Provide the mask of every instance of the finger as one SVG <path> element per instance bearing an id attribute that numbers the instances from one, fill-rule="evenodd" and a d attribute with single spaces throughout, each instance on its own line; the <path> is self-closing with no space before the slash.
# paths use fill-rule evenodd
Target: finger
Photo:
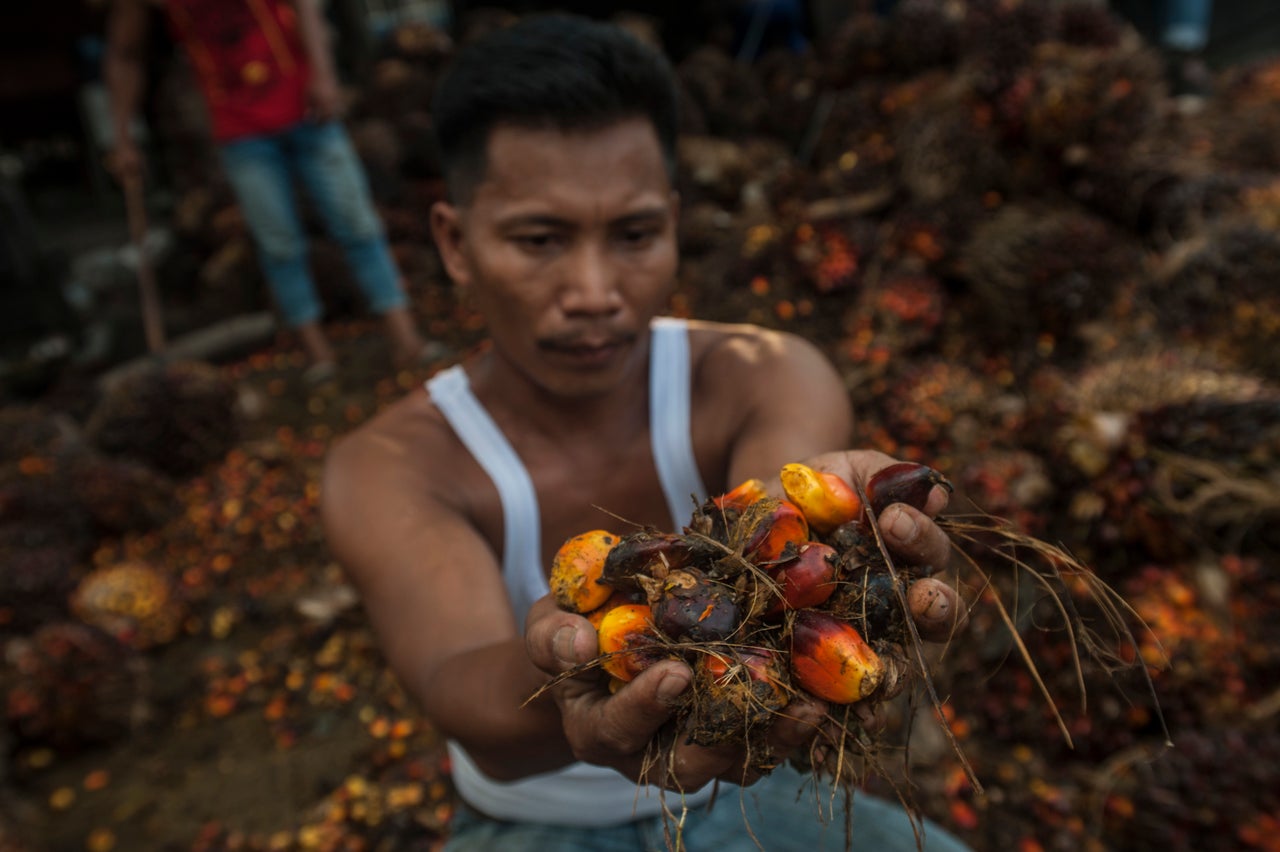
<path id="1" fill-rule="evenodd" d="M 775 717 L 765 741 L 748 744 L 736 741 L 714 746 L 698 746 L 679 742 L 673 753 L 666 779 L 660 782 L 669 789 L 691 791 L 699 788 L 710 780 L 717 779 L 744 787 L 756 783 L 799 749 L 807 749 L 814 736 L 820 731 L 827 707 L 820 702 L 798 701 L 781 710 Z"/>
<path id="2" fill-rule="evenodd" d="M 951 492 L 949 489 L 941 485 L 935 485 L 931 490 L 927 498 L 924 509 L 924 513 L 931 518 L 937 517 L 947 506 L 949 503 Z"/>
<path id="3" fill-rule="evenodd" d="M 829 469 L 844 477 L 851 483 L 858 483 L 865 487 L 875 473 L 879 470 L 896 462 L 896 459 L 881 452 L 872 450 L 853 450 L 818 456 L 820 469 Z"/>
<path id="4" fill-rule="evenodd" d="M 951 552 L 951 542 L 946 533 L 925 514 L 908 505 L 898 503 L 888 507 L 879 515 L 878 524 L 887 545 L 894 555 L 915 566 L 927 566 L 936 571 L 944 567 L 949 560 Z"/>
<path id="5" fill-rule="evenodd" d="M 580 759 L 599 762 L 613 762 L 621 755 L 642 752 L 653 737 L 672 715 L 692 680 L 692 672 L 684 663 L 672 660 L 654 664 L 611 696 L 595 704 L 591 711 L 597 716 L 592 725 L 594 735 L 590 743 L 581 745 Z M 586 689 L 585 685 L 566 687 L 571 690 Z"/>
<path id="6" fill-rule="evenodd" d="M 922 639 L 934 642 L 945 641 L 966 627 L 968 619 L 968 608 L 954 587 L 936 578 L 922 578 L 911 584 L 907 595 L 908 605 Z"/>
<path id="7" fill-rule="evenodd" d="M 768 743 L 781 756 L 787 756 L 797 749 L 808 745 L 827 718 L 828 707 L 823 702 L 807 700 L 796 700 L 791 703 L 776 716 L 769 730 Z"/>
<path id="8" fill-rule="evenodd" d="M 528 615 L 525 636 L 527 653 L 536 666 L 551 674 L 558 674 L 588 662 L 598 655 L 598 642 L 595 631 L 590 622 L 581 616 L 559 610 L 548 596 L 532 606 Z"/>

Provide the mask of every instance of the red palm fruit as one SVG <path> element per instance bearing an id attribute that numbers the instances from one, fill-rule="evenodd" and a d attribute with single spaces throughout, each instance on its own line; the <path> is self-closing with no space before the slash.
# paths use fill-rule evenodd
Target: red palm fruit
<path id="1" fill-rule="evenodd" d="M 650 665 L 667 655 L 662 649 L 661 641 L 652 624 L 650 607 L 643 604 L 626 604 L 612 608 L 605 613 L 597 630 L 599 653 L 603 656 L 602 667 L 614 678 L 621 681 L 629 681 Z"/>
<path id="2" fill-rule="evenodd" d="M 615 534 L 602 530 L 592 530 L 573 537 L 565 541 L 554 556 L 549 578 L 551 592 L 562 609 L 577 613 L 586 613 L 602 605 L 613 592 L 613 588 L 602 579 L 606 558 L 619 540 Z"/>
<path id="3" fill-rule="evenodd" d="M 833 616 L 816 610 L 797 611 L 792 627 L 790 667 L 793 681 L 818 698 L 837 704 L 850 704 L 866 698 L 874 692 L 883 675 L 883 666 L 878 656 L 853 627 Z"/>
<path id="4" fill-rule="evenodd" d="M 690 562 L 694 555 L 693 544 L 681 535 L 645 530 L 624 536 L 608 554 L 604 562 L 602 574 L 603 581 L 616 588 L 625 589 L 638 588 L 636 577 L 646 576 L 664 576 L 668 570 L 681 568 Z"/>
<path id="5" fill-rule="evenodd" d="M 730 491 L 717 497 L 712 498 L 712 503 L 721 510 L 734 509 L 741 511 L 751 504 L 767 497 L 767 492 L 763 483 L 758 479 L 753 478 L 745 481 Z"/>
<path id="6" fill-rule="evenodd" d="M 728 586 L 711 580 L 699 572 L 688 570 L 678 570 L 670 573 L 662 584 L 656 600 L 652 602 L 652 616 L 654 625 L 670 640 L 701 642 L 725 639 L 738 628 L 739 611 L 733 590 Z"/>
<path id="7" fill-rule="evenodd" d="M 900 462 L 881 469 L 869 480 L 866 491 L 868 501 L 873 512 L 878 516 L 885 508 L 894 503 L 904 503 L 920 510 L 924 509 L 930 493 L 935 485 L 940 485 L 951 493 L 952 485 L 940 472 L 926 465 L 910 462 Z"/>
<path id="8" fill-rule="evenodd" d="M 771 565 L 795 555 L 801 545 L 809 541 L 809 527 L 804 515 L 796 505 L 786 500 L 769 500 L 755 504 L 764 508 L 750 520 L 751 526 L 742 554 L 753 563 L 763 566 Z"/>
<path id="9" fill-rule="evenodd" d="M 833 548 L 820 542 L 810 542 L 801 546 L 799 555 L 794 559 L 774 568 L 770 573 L 780 588 L 780 594 L 765 611 L 765 617 L 777 616 L 788 610 L 796 610 L 819 605 L 828 600 L 837 588 L 836 578 L 839 553 Z"/>
<path id="10" fill-rule="evenodd" d="M 781 484 L 788 499 L 802 511 L 810 527 L 824 536 L 842 525 L 861 517 L 862 503 L 857 493 L 843 478 L 833 473 L 819 471 L 799 462 L 783 465 L 780 475 Z"/>

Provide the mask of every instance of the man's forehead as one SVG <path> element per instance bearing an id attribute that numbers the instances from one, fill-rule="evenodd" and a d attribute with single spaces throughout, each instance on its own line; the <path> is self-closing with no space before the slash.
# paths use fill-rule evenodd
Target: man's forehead
<path id="1" fill-rule="evenodd" d="M 624 184 L 666 193 L 670 185 L 662 150 L 652 126 L 645 120 L 636 119 L 616 123 L 602 128 L 584 129 L 532 128 L 509 125 L 496 128 L 488 140 L 483 174 L 476 187 L 476 195 L 504 195 L 508 193 L 544 192 L 554 184 L 619 188 Z"/>

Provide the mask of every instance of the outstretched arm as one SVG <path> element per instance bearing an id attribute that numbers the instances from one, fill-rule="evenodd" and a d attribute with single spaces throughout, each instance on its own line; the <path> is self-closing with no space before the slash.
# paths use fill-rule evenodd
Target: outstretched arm
<path id="1" fill-rule="evenodd" d="M 460 743 L 487 774 L 505 780 L 562 766 L 573 758 L 562 735 L 559 714 L 550 699 L 525 703 L 549 678 L 530 663 L 507 601 L 497 559 L 487 543 L 448 496 L 450 476 L 413 451 L 412 432 L 422 424 L 416 420 L 414 427 L 366 427 L 336 446 L 326 461 L 322 496 L 323 521 L 331 547 L 357 588 L 390 667 L 441 734 Z"/>

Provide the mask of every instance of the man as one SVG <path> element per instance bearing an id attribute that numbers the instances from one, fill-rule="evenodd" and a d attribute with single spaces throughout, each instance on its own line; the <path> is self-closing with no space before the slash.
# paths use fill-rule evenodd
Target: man
<path id="1" fill-rule="evenodd" d="M 432 229 L 448 274 L 487 319 L 492 345 L 371 420 L 335 447 L 325 467 L 323 516 L 333 548 L 357 585 L 390 664 L 450 745 L 454 778 L 463 802 L 447 849 L 644 850 L 664 847 L 663 798 L 654 787 L 639 787 L 646 745 L 690 683 L 690 669 L 677 661 L 659 662 L 613 695 L 594 677 L 571 678 L 526 704 L 551 676 L 597 655 L 595 632 L 584 618 L 558 611 L 547 595 L 547 567 L 559 545 L 574 534 L 620 523 L 597 506 L 635 523 L 670 529 L 688 522 L 696 496 L 720 493 L 750 477 L 770 478 L 787 462 L 806 459 L 861 481 L 891 460 L 877 453 L 825 452 L 846 445 L 852 425 L 846 392 L 831 365 L 804 340 L 758 328 L 654 319 L 667 304 L 676 272 L 678 200 L 672 188 L 677 98 L 670 69 L 660 56 L 616 28 L 568 16 L 528 18 L 463 50 L 438 91 L 433 111 L 451 200 L 431 210 Z M 782 770 L 746 789 L 727 785 L 753 781 L 740 748 L 680 745 L 669 770 L 649 779 L 671 790 L 664 802 L 680 821 L 680 842 L 689 850 L 798 849 L 843 848 L 843 820 L 825 825 L 796 772 Z M 890 541 L 903 561 L 946 564 L 948 539 L 924 514 L 899 505 L 881 516 Z M 856 835 L 874 849 L 917 848 L 903 810 L 860 795 L 854 803 Z M 771 746 L 779 757 L 805 750 L 826 708 L 797 701 L 771 728 Z M 917 616 L 923 631 L 938 638 L 957 626 L 961 609 L 953 591 L 941 585 L 938 607 Z M 961 848 L 937 827 L 927 826 L 926 849 Z M 927 508 L 936 513 L 946 501 L 939 488 Z M 719 802 L 707 806 L 719 778 Z"/>
<path id="2" fill-rule="evenodd" d="M 110 167 L 122 181 L 138 181 L 144 161 L 130 130 L 143 93 L 143 57 L 149 21 L 149 2 L 164 6 L 173 34 L 186 51 L 204 96 L 223 165 L 255 242 L 264 273 L 284 322 L 296 331 L 310 362 L 304 377 L 314 385 L 335 375 L 335 355 L 320 325 L 322 310 L 309 269 L 307 238 L 294 196 L 293 179 L 300 178 L 331 236 L 339 243 L 371 310 L 383 317 L 397 367 L 441 356 L 442 346 L 425 343 L 417 331 L 360 163 L 338 118 L 340 93 L 318 0 L 114 0 L 108 24 L 108 48 L 104 69 L 110 98 L 114 143 Z"/>

